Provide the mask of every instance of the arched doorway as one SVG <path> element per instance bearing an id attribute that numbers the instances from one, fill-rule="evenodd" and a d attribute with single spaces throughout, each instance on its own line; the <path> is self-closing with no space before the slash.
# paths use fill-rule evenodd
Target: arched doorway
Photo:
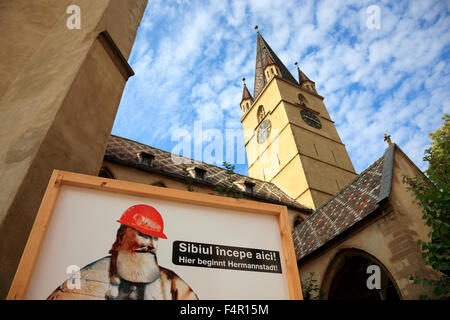
<path id="1" fill-rule="evenodd" d="M 329 300 L 399 300 L 400 296 L 394 280 L 389 272 L 380 261 L 371 255 L 361 250 L 355 249 L 346 249 L 340 251 L 331 262 L 327 270 L 326 277 L 323 282 L 322 289 Z M 373 271 L 368 273 L 368 267 L 373 265 L 378 266 L 380 271 L 380 289 L 369 289 L 367 285 L 368 278 L 373 275 Z"/>
<path id="2" fill-rule="evenodd" d="M 109 168 L 104 166 L 104 167 L 101 168 L 98 175 L 100 177 L 112 179 L 115 179 L 115 177 L 111 170 Z"/>

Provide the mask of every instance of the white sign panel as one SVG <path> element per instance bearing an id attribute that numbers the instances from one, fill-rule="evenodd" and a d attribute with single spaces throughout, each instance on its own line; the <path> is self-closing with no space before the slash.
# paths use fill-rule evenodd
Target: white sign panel
<path id="1" fill-rule="evenodd" d="M 292 296 L 292 289 L 296 284 L 291 285 L 286 264 L 287 258 L 280 230 L 280 215 L 258 212 L 263 204 L 245 200 L 202 195 L 201 201 L 194 200 L 199 194 L 66 173 L 58 171 L 60 182 L 56 183 L 57 195 L 51 200 L 52 190 L 47 192 L 10 292 L 9 298 L 38 299 L 98 299 L 102 300 L 177 299 L 281 299 L 300 298 Z M 29 281 L 25 289 L 17 285 L 25 273 L 24 260 L 34 260 L 35 266 L 28 271 Z M 38 236 L 41 246 L 39 250 L 29 248 L 31 239 Z M 44 234 L 39 232 L 40 218 L 49 221 Z M 91 182 L 95 184 L 95 188 L 87 187 Z M 138 195 L 133 194 L 132 190 L 140 190 Z M 283 207 L 266 204 L 271 208 Z M 116 192 L 123 186 L 125 191 Z M 97 184 L 106 180 L 107 184 Z M 52 179 L 58 179 L 55 173 Z"/>

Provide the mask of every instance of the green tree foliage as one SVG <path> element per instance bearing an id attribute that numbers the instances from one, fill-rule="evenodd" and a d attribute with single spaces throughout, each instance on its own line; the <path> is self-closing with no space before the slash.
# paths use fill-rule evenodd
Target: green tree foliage
<path id="1" fill-rule="evenodd" d="M 421 279 L 411 276 L 415 283 L 421 283 L 433 287 L 433 298 L 441 298 L 448 299 L 450 291 L 450 240 L 449 236 L 450 226 L 450 177 L 449 173 L 450 157 L 450 115 L 446 114 L 443 118 L 444 122 L 441 128 L 430 134 L 432 140 L 431 147 L 425 150 L 424 161 L 427 161 L 429 165 L 425 173 L 428 178 L 420 177 L 404 177 L 404 181 L 407 185 L 409 190 L 414 193 L 415 197 L 422 209 L 423 215 L 426 225 L 430 227 L 431 231 L 428 235 L 428 241 L 423 241 L 419 240 L 418 243 L 422 250 L 422 255 L 427 265 L 429 265 L 434 269 L 441 272 L 442 276 L 439 280 Z"/>
<path id="2" fill-rule="evenodd" d="M 186 189 L 191 192 L 194 192 L 193 181 L 194 180 L 187 169 L 187 168 L 184 164 L 183 169 L 183 176 L 185 177 L 186 183 Z"/>
<path id="3" fill-rule="evenodd" d="M 237 198 L 241 198 L 243 197 L 242 192 L 237 191 L 234 187 L 234 183 L 236 179 L 234 171 L 235 169 L 235 165 L 232 165 L 227 162 L 223 162 L 223 165 L 226 170 L 227 182 L 228 182 L 226 186 L 221 186 L 219 185 L 214 188 L 219 194 L 219 195 L 229 197 Z"/>
<path id="4" fill-rule="evenodd" d="M 314 275 L 314 272 L 310 272 L 308 276 L 302 281 L 301 282 L 303 297 L 304 300 L 323 300 L 325 295 L 325 293 L 324 292 L 320 290 L 318 283 L 317 285 L 317 280 L 313 279 Z"/>

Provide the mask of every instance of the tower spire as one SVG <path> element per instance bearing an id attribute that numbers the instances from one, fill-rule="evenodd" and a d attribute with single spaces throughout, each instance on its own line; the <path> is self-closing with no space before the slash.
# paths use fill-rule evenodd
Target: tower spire
<path id="1" fill-rule="evenodd" d="M 263 38 L 258 30 L 257 26 L 254 27 L 257 31 L 257 37 L 256 60 L 255 73 L 254 98 L 256 99 L 259 95 L 263 89 L 267 82 L 267 80 L 264 74 L 264 70 L 267 65 L 267 61 L 271 61 L 279 68 L 280 72 L 280 77 L 294 84 L 298 85 L 298 82 L 296 80 L 285 66 Z"/>
<path id="2" fill-rule="evenodd" d="M 240 105 L 243 113 L 244 115 L 249 109 L 253 102 L 253 98 L 247 87 L 245 82 L 245 78 L 242 78 L 243 83 L 244 85 L 242 97 Z"/>
<path id="3" fill-rule="evenodd" d="M 253 100 L 253 98 L 246 85 L 245 80 L 247 79 L 243 78 L 242 79 L 244 85 L 242 98 L 241 101 L 241 102 L 247 99 L 249 99 Z"/>
<path id="4" fill-rule="evenodd" d="M 267 56 L 266 63 L 265 67 L 266 66 L 273 65 L 275 64 L 273 60 L 272 60 L 270 56 Z"/>
<path id="5" fill-rule="evenodd" d="M 312 91 L 315 93 L 317 93 L 315 87 L 315 82 L 309 79 L 302 71 L 299 67 L 298 64 L 298 62 L 293 63 L 297 66 L 298 74 L 298 81 L 301 87 L 302 87 L 307 90 Z"/>
<path id="6" fill-rule="evenodd" d="M 306 81 L 311 81 L 302 71 L 299 67 L 298 64 L 298 62 L 295 62 L 296 67 L 297 66 L 298 73 L 298 77 L 299 81 L 298 79 L 299 84 L 301 84 Z"/>

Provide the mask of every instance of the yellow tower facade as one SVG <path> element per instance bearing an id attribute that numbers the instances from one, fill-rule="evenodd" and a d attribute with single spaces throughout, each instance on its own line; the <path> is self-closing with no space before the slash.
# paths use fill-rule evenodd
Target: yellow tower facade
<path id="1" fill-rule="evenodd" d="M 245 85 L 241 105 L 243 116 L 241 120 L 244 129 L 248 164 L 248 172 L 250 177 L 272 182 L 302 204 L 315 209 L 323 204 L 357 176 L 344 144 L 343 144 L 323 102 L 324 98 L 317 93 L 313 82 L 298 68 L 299 80 L 295 79 L 258 32 L 254 92 L 253 98 Z"/>

